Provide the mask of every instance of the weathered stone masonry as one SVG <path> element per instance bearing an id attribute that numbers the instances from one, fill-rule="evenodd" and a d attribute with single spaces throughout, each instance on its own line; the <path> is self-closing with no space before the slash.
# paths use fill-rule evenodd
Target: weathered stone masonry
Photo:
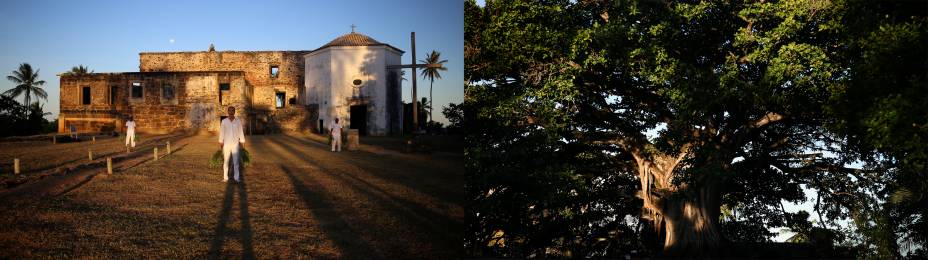
<path id="1" fill-rule="evenodd" d="M 179 52 L 143 52 L 139 54 L 139 72 L 109 73 L 93 73 L 79 76 L 68 74 L 61 74 L 61 110 L 59 120 L 59 132 L 66 133 L 72 125 L 80 132 L 122 132 L 127 117 L 134 117 L 139 132 L 160 133 L 179 131 L 216 131 L 228 105 L 235 106 L 249 133 L 258 133 L 282 131 L 319 131 L 335 117 L 354 123 L 351 128 L 362 127 L 375 135 L 396 134 L 402 118 L 387 112 L 403 105 L 396 95 L 400 90 L 399 77 L 381 78 L 398 72 L 385 70 L 386 65 L 397 64 L 402 51 L 386 44 L 380 43 L 364 35 L 352 32 L 338 38 L 314 51 L 219 51 Z M 325 71 L 307 70 L 303 63 L 314 53 L 328 52 L 345 50 L 351 58 L 331 59 L 331 66 L 340 69 Z M 365 106 L 369 112 L 350 121 L 351 113 L 341 100 L 357 99 L 359 94 L 351 93 L 350 89 L 363 90 L 362 97 L 370 102 L 352 104 Z M 370 59 L 371 48 L 391 51 L 387 59 Z M 359 78 L 365 82 L 364 86 L 352 85 Z M 311 86 L 316 90 L 308 92 L 305 86 Z M 337 73 L 320 77 L 320 73 Z M 327 113 L 320 118 L 320 109 Z M 319 88 L 332 89 L 320 92 Z"/>
<path id="2" fill-rule="evenodd" d="M 59 119 L 59 132 L 69 132 L 69 126 L 73 125 L 81 132 L 93 132 L 124 131 L 124 122 L 131 115 L 139 126 L 139 132 L 164 133 L 184 129 L 200 129 L 210 131 L 216 131 L 221 106 L 233 105 L 240 109 L 246 109 L 250 88 L 246 83 L 242 72 L 194 72 L 172 73 L 150 72 L 129 72 L 125 73 L 96 73 L 83 76 L 61 75 L 61 113 Z M 216 84 L 230 84 L 231 92 L 241 93 L 224 100 L 221 105 L 218 100 L 219 93 L 212 90 Z M 164 88 L 170 88 L 174 98 L 165 97 Z M 90 96 L 89 100 L 85 100 L 85 88 L 89 88 Z M 133 94 L 140 87 L 142 92 Z M 133 90 L 133 84 L 141 85 Z M 90 100 L 89 106 L 83 103 Z"/>

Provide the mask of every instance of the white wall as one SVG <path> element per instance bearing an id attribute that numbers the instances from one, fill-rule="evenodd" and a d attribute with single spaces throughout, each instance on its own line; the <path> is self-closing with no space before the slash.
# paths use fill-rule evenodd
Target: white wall
<path id="1" fill-rule="evenodd" d="M 324 125 L 328 125 L 330 118 L 328 110 L 328 101 L 330 96 L 331 80 L 331 57 L 329 49 L 323 49 L 304 56 L 304 77 L 306 93 L 304 93 L 305 104 L 316 104 L 319 110 L 319 119 L 324 120 Z M 318 127 L 318 122 L 313 123 L 314 128 Z"/>
<path id="2" fill-rule="evenodd" d="M 324 120 L 325 128 L 337 117 L 346 128 L 350 122 L 350 98 L 359 94 L 367 98 L 368 111 L 367 130 L 368 134 L 378 136 L 387 135 L 390 127 L 387 122 L 386 95 L 386 64 L 399 64 L 400 54 L 384 46 L 335 46 L 305 55 L 305 82 L 307 91 L 306 96 L 307 104 L 317 104 L 319 108 L 319 119 Z M 364 82 L 358 91 L 352 84 L 353 79 L 359 79 Z M 402 104 L 395 104 L 402 111 Z"/>

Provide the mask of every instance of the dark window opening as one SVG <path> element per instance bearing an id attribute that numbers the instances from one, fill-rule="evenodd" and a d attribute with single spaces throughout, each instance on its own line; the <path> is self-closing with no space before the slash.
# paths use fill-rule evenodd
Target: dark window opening
<path id="1" fill-rule="evenodd" d="M 274 78 L 278 77 L 279 73 L 279 67 L 277 66 L 271 66 L 270 69 L 270 77 Z"/>
<path id="2" fill-rule="evenodd" d="M 292 105 L 296 105 L 296 101 L 297 101 L 296 97 L 290 97 L 292 98 L 288 99 L 288 104 Z"/>
<path id="3" fill-rule="evenodd" d="M 117 96 L 118 87 L 116 86 L 111 86 L 110 91 L 110 104 L 116 104 L 118 95 Z"/>
<path id="4" fill-rule="evenodd" d="M 225 90 L 226 92 L 230 90 L 230 84 L 228 83 L 222 83 L 220 84 L 219 85 L 219 103 L 221 104 L 225 104 L 221 101 L 223 101 L 223 94 Z"/>
<path id="5" fill-rule="evenodd" d="M 82 88 L 82 104 L 85 105 L 90 105 L 91 103 L 91 90 L 89 86 L 86 86 Z"/>
<path id="6" fill-rule="evenodd" d="M 132 85 L 131 90 L 132 98 L 142 98 L 143 96 L 143 90 L 142 83 L 138 82 L 133 82 Z"/>
<path id="7" fill-rule="evenodd" d="M 276 95 L 276 108 L 283 108 L 285 104 L 285 92 L 277 92 Z"/>
<path id="8" fill-rule="evenodd" d="M 162 86 L 162 97 L 169 100 L 174 99 L 175 95 L 174 94 L 174 89 L 172 85 L 166 84 Z"/>

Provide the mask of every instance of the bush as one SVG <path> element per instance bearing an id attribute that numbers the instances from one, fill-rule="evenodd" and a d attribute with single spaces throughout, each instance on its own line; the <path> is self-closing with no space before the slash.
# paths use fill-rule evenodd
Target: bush
<path id="1" fill-rule="evenodd" d="M 209 168 L 218 168 L 222 167 L 223 163 L 223 155 L 222 150 L 217 150 L 212 156 L 209 162 Z M 241 165 L 245 167 L 249 167 L 251 163 L 250 154 L 245 148 L 241 148 L 239 153 Z"/>

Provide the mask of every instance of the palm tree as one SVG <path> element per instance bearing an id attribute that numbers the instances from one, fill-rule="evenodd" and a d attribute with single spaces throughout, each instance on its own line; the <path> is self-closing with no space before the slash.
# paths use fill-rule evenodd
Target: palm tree
<path id="1" fill-rule="evenodd" d="M 32 67 L 27 63 L 22 63 L 18 70 L 13 71 L 12 75 L 6 77 L 7 79 L 17 84 L 15 87 L 3 93 L 5 95 L 15 98 L 24 94 L 24 104 L 29 105 L 33 96 L 44 99 L 47 99 L 47 93 L 40 86 L 45 84 L 45 80 L 38 80 L 39 75 L 37 70 L 33 71 Z"/>
<path id="2" fill-rule="evenodd" d="M 438 67 L 427 67 L 423 69 L 421 73 L 423 77 L 430 79 L 430 87 L 429 100 L 432 101 L 432 87 L 435 79 L 441 79 L 440 71 L 447 71 L 447 69 L 442 65 L 447 62 L 447 60 L 441 60 L 440 56 L 440 52 L 433 50 L 431 53 L 427 54 L 427 58 L 419 61 L 425 64 L 437 64 L 442 66 Z M 432 114 L 432 110 L 433 109 L 429 108 L 429 121 L 433 121 Z"/>
<path id="3" fill-rule="evenodd" d="M 72 67 L 71 71 L 67 72 L 66 73 L 78 76 L 82 76 L 91 73 L 93 73 L 93 71 L 89 71 L 89 68 L 81 64 L 81 65 L 73 67 Z"/>

